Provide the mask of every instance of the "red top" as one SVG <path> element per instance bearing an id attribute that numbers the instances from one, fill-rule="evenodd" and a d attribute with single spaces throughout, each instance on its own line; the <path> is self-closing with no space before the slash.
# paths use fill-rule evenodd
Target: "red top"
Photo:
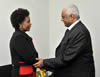
<path id="1" fill-rule="evenodd" d="M 33 74 L 33 77 L 36 77 L 36 71 L 35 73 L 32 67 L 32 65 L 28 65 L 26 66 L 20 66 L 19 70 L 19 74 L 22 75 L 28 75 Z M 23 63 L 25 62 L 19 61 L 19 63 Z"/>

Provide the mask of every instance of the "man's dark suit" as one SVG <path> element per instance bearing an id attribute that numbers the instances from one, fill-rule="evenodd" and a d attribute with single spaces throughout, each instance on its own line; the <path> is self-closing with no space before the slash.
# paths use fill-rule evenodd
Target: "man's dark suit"
<path id="1" fill-rule="evenodd" d="M 70 31 L 66 31 L 64 36 L 63 39 L 59 45 L 56 50 L 56 57 L 54 58 L 48 59 L 44 59 L 44 68 L 48 70 L 54 70 L 53 75 L 55 77 L 95 77 L 95 71 L 94 66 L 93 53 L 92 49 L 91 40 L 90 34 L 88 30 L 81 21 L 77 23 Z"/>
<path id="2" fill-rule="evenodd" d="M 10 45 L 11 55 L 13 68 L 12 71 L 12 77 L 25 77 L 23 76 L 19 76 L 19 68 L 20 66 L 24 66 L 31 65 L 37 62 L 35 58 L 39 57 L 38 56 L 38 53 L 36 51 L 34 46 L 32 42 L 32 38 L 26 34 L 27 33 L 20 31 L 19 29 L 14 32 L 10 41 Z M 20 62 L 19 64 L 19 61 L 26 62 L 21 64 Z M 34 72 L 36 70 L 33 66 Z M 27 77 L 29 76 L 24 76 Z"/>

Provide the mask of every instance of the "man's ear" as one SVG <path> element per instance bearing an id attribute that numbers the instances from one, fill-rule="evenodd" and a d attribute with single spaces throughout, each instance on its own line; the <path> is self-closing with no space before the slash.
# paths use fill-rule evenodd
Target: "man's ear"
<path id="1" fill-rule="evenodd" d="M 76 18 L 74 14 L 71 15 L 72 20 Z"/>

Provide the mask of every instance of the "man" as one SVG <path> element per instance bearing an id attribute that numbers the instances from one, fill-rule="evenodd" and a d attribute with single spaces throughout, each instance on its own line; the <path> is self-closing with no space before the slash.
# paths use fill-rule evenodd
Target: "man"
<path id="1" fill-rule="evenodd" d="M 88 30 L 85 26 L 80 20 L 79 12 L 77 6 L 73 4 L 66 8 L 63 8 L 62 13 L 62 20 L 67 28 L 67 29 L 63 38 L 61 42 L 57 48 L 56 51 L 56 56 L 55 58 L 45 59 L 44 60 L 40 58 L 38 58 L 36 59 L 40 61 L 35 64 L 33 65 L 36 67 L 45 68 L 47 70 L 54 70 L 53 75 L 55 77 L 95 77 L 95 71 L 94 66 L 93 53 L 92 49 L 91 40 L 90 34 Z"/>

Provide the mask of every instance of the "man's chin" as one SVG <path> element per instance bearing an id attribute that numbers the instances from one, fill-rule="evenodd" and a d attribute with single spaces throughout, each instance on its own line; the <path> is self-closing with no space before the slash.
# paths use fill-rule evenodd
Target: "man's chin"
<path id="1" fill-rule="evenodd" d="M 29 29 L 26 31 L 30 31 L 30 29 Z"/>
<path id="2" fill-rule="evenodd" d="M 69 27 L 71 25 L 67 25 L 65 24 L 66 27 Z"/>
<path id="3" fill-rule="evenodd" d="M 27 31 L 30 31 L 31 27 L 27 27 Z"/>
<path id="4" fill-rule="evenodd" d="M 65 24 L 65 27 L 69 27 L 69 26 Z"/>
<path id="5" fill-rule="evenodd" d="M 30 29 L 25 30 L 28 31 L 30 31 Z"/>
<path id="6" fill-rule="evenodd" d="M 65 27 L 67 27 L 66 24 Z"/>

